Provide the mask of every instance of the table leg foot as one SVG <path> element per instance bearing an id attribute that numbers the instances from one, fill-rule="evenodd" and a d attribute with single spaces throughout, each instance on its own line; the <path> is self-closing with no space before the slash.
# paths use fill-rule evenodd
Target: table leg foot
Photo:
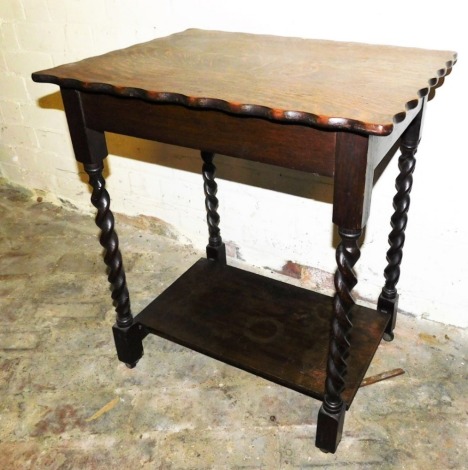
<path id="1" fill-rule="evenodd" d="M 346 405 L 343 403 L 336 409 L 332 412 L 327 410 L 327 405 L 325 402 L 319 411 L 317 423 L 316 441 L 316 445 L 322 452 L 329 453 L 335 453 L 341 439 L 346 409 Z"/>
<path id="2" fill-rule="evenodd" d="M 394 335 L 393 331 L 395 327 L 396 323 L 398 308 L 398 302 L 399 296 L 396 292 L 391 299 L 388 293 L 383 292 L 379 297 L 378 302 L 377 309 L 382 312 L 390 315 L 388 323 L 383 336 L 383 339 L 388 342 L 394 340 Z"/>
<path id="3" fill-rule="evenodd" d="M 135 368 L 138 362 L 137 360 L 136 362 L 132 363 L 125 363 L 125 366 L 130 369 L 131 369 Z"/>
<path id="4" fill-rule="evenodd" d="M 383 338 L 385 341 L 389 342 L 393 341 L 394 337 L 394 333 L 392 332 L 390 333 L 384 333 Z"/>
<path id="5" fill-rule="evenodd" d="M 113 334 L 118 357 L 120 361 L 125 363 L 128 368 L 134 368 L 143 355 L 142 333 L 140 324 L 133 323 L 130 327 L 121 327 L 116 324 L 113 327 Z"/>

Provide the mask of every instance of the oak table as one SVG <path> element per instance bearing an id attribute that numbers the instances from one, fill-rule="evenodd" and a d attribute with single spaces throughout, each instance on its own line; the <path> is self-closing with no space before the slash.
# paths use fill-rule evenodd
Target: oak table
<path id="1" fill-rule="evenodd" d="M 382 337 L 391 341 L 396 320 L 398 297 L 397 291 L 415 158 L 428 96 L 455 63 L 457 55 L 453 52 L 200 30 L 191 30 L 33 74 L 34 81 L 59 84 L 77 161 L 83 163 L 93 189 L 91 199 L 97 210 L 96 222 L 101 230 L 100 242 L 104 249 L 116 312 L 116 322 L 113 329 L 118 358 L 132 368 L 143 355 L 143 338 L 153 333 L 323 401 L 317 420 L 316 446 L 326 452 L 335 452 L 341 438 L 345 411 L 350 406 Z M 102 171 L 107 152 L 105 130 L 201 150 L 209 239 L 206 258 L 198 261 L 139 314 L 132 316 L 123 264 Z M 335 294 L 333 298 L 228 266 L 219 227 L 217 188 L 213 159 L 215 152 L 334 178 L 333 220 L 341 238 L 336 254 Z M 353 268 L 360 255 L 358 240 L 369 216 L 374 170 L 398 141 L 401 151 L 395 197 L 384 286 L 375 310 L 356 305 L 351 292 L 357 281 Z"/>

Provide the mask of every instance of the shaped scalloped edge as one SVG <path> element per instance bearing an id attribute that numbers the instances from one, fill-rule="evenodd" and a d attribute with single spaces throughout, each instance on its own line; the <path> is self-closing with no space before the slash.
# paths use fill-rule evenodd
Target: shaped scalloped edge
<path id="1" fill-rule="evenodd" d="M 276 109 L 260 105 L 229 102 L 215 98 L 186 96 L 182 94 L 164 91 L 158 92 L 151 92 L 139 88 L 125 87 L 120 87 L 104 83 L 94 82 L 89 83 L 74 79 L 45 74 L 38 72 L 32 74 L 33 82 L 52 83 L 64 88 L 69 88 L 87 92 L 100 93 L 122 97 L 136 98 L 152 102 L 181 105 L 192 108 L 217 110 L 223 112 L 278 121 L 309 125 L 330 130 L 345 130 L 380 136 L 390 135 L 393 130 L 394 125 L 402 122 L 406 117 L 406 111 L 413 109 L 418 106 L 420 100 L 429 95 L 431 89 L 436 88 L 441 78 L 447 76 L 457 61 L 457 55 L 455 52 L 452 60 L 446 62 L 446 67 L 437 70 L 437 76 L 428 80 L 428 86 L 418 90 L 417 97 L 405 103 L 405 109 L 393 116 L 393 122 L 386 124 L 375 124 L 349 118 L 318 115 L 312 113 L 290 110 Z"/>

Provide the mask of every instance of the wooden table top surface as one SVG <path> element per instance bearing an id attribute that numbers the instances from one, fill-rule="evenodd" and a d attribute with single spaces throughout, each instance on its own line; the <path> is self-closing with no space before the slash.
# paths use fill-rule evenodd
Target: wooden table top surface
<path id="1" fill-rule="evenodd" d="M 34 73 L 33 81 L 54 83 L 65 87 L 120 96 L 129 96 L 151 101 L 186 105 L 192 107 L 214 109 L 251 116 L 318 126 L 331 129 L 344 129 L 376 135 L 386 135 L 392 132 L 394 123 L 403 121 L 407 109 L 415 107 L 450 70 L 456 61 L 456 52 L 364 44 L 191 29 L 186 31 L 73 63 Z"/>

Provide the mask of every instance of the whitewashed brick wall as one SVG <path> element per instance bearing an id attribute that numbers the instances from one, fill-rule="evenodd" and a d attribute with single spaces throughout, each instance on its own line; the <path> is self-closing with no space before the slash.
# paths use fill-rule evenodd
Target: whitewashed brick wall
<path id="1" fill-rule="evenodd" d="M 14 183 L 49 192 L 51 198 L 67 201 L 90 213 L 89 193 L 81 167 L 75 163 L 59 94 L 56 86 L 32 83 L 31 72 L 79 59 L 193 27 L 458 50 L 461 60 L 429 106 L 417 167 L 400 287 L 402 309 L 413 314 L 456 325 L 467 326 L 468 294 L 466 191 L 467 152 L 464 145 L 467 71 L 465 52 L 467 48 L 462 2 L 449 0 L 432 9 L 419 3 L 396 0 L 391 5 L 367 0 L 356 2 L 335 1 L 324 4 L 302 0 L 285 2 L 233 0 L 220 1 L 210 0 L 0 0 L 0 173 Z M 331 214 L 332 185 L 329 180 L 273 167 L 268 167 L 221 156 L 217 158 L 222 235 L 248 264 L 279 270 L 289 261 L 305 266 L 303 282 L 312 287 L 324 278 L 328 285 L 335 266 Z M 143 214 L 157 217 L 172 225 L 180 234 L 180 238 L 202 249 L 206 242 L 205 215 L 198 154 L 190 150 L 117 136 L 109 136 L 108 185 L 114 210 L 131 215 Z M 357 290 L 363 301 L 375 301 L 381 286 L 396 171 L 396 158 L 376 185 L 358 270 L 361 282 Z"/>

